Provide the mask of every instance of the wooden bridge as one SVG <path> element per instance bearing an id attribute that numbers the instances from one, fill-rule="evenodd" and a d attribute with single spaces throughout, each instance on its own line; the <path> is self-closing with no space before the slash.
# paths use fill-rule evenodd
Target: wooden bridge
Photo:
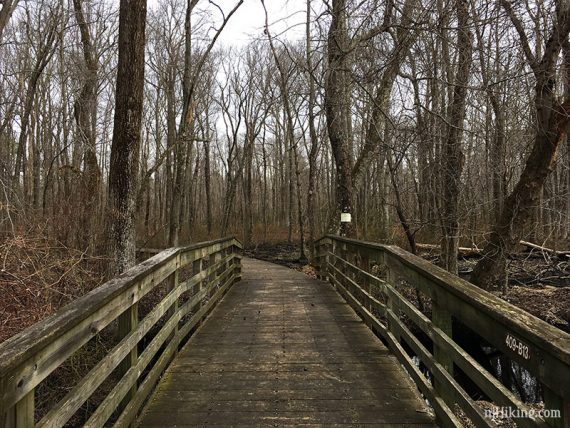
<path id="1" fill-rule="evenodd" d="M 493 419 L 484 413 L 480 399 L 528 416 L 515 419 L 518 426 L 570 427 L 570 336 L 494 296 L 398 248 L 331 236 L 320 239 L 315 263 L 319 281 L 280 266 L 241 257 L 241 245 L 234 237 L 161 252 L 62 309 L 60 312 L 0 344 L 0 423 L 6 427 L 113 426 L 361 426 L 461 426 L 466 418 L 476 427 L 495 427 Z M 472 350 L 465 338 L 481 343 L 488 354 L 506 356 L 540 383 L 549 415 L 539 416 L 498 380 Z M 69 385 L 53 388 L 53 375 L 60 381 L 69 370 L 75 373 Z"/>

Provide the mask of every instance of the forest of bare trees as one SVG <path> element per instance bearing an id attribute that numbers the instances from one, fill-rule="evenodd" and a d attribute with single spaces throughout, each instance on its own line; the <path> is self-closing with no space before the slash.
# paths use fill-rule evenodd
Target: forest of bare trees
<path id="1" fill-rule="evenodd" d="M 448 0 L 297 1 L 299 25 L 284 32 L 274 30 L 275 17 L 258 1 L 262 16 L 248 44 L 221 44 L 218 39 L 229 21 L 248 19 L 238 14 L 243 1 L 221 2 L 161 0 L 149 5 L 142 33 L 133 37 L 137 45 L 121 46 L 118 2 L 83 0 L 4 0 L 0 5 L 0 237 L 6 249 L 19 239 L 47 238 L 90 256 L 108 256 L 112 246 L 122 267 L 134 263 L 134 250 L 143 247 L 164 248 L 234 233 L 248 246 L 270 241 L 292 241 L 310 259 L 313 241 L 327 231 L 401 245 L 415 252 L 417 243 L 442 244 L 441 265 L 456 274 L 458 246 L 479 247 L 485 255 L 473 272 L 473 282 L 492 289 L 503 277 L 506 257 L 521 239 L 558 249 L 570 244 L 570 141 L 565 137 L 570 119 L 570 3 L 563 0 L 516 1 Z M 144 20 L 145 1 L 124 2 L 121 21 Z M 143 109 L 140 118 L 132 108 L 139 97 Z M 140 64 L 121 49 L 137 50 Z M 340 222 L 341 213 L 350 214 L 351 223 Z M 128 203 L 128 214 L 117 207 Z"/>

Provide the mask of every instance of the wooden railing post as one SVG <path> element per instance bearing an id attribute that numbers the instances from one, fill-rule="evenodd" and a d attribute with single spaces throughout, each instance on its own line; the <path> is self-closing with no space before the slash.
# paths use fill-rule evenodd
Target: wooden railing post
<path id="1" fill-rule="evenodd" d="M 34 390 L 32 390 L 10 409 L 8 411 L 5 415 L 0 414 L 0 415 L 4 420 L 0 419 L 0 420 L 5 428 L 24 428 L 33 427 L 35 424 L 34 411 L 35 413 L 35 405 Z"/>
<path id="2" fill-rule="evenodd" d="M 347 258 L 347 247 L 346 243 L 342 242 L 341 242 L 339 246 L 339 248 L 338 255 L 339 255 L 341 259 L 348 261 Z M 344 263 L 340 262 L 339 263 L 339 270 L 343 273 L 341 274 L 346 275 L 347 271 L 346 267 L 345 267 Z M 339 282 L 344 285 L 346 286 L 346 280 L 345 282 L 343 278 L 338 278 Z"/>
<path id="3" fill-rule="evenodd" d="M 194 276 L 200 273 L 203 269 L 203 260 L 204 259 L 200 258 L 195 260 L 192 263 L 192 276 Z M 193 294 L 195 294 L 201 291 L 207 283 L 207 278 L 195 285 L 195 289 Z M 202 302 L 201 302 L 197 304 L 198 311 L 202 306 Z"/>
<path id="4" fill-rule="evenodd" d="M 334 258 L 332 255 L 329 260 L 332 266 L 335 268 L 340 265 L 340 263 L 337 258 L 336 256 L 339 256 L 340 251 L 341 251 L 339 242 L 335 239 L 331 239 L 330 253 L 334 255 Z M 329 273 L 330 276 L 336 278 L 336 273 L 334 269 L 331 269 Z M 332 282 L 331 282 L 335 288 L 336 288 L 336 283 Z"/>
<path id="5" fill-rule="evenodd" d="M 181 257 L 179 253 L 174 260 L 175 265 L 175 269 L 173 273 L 169 277 L 167 281 L 166 291 L 169 293 L 177 288 L 179 284 L 179 275 L 180 261 Z M 167 319 L 169 319 L 177 313 L 178 307 L 178 298 L 167 312 Z M 172 340 L 177 335 L 178 331 L 178 323 L 174 328 L 173 333 L 168 340 Z M 175 354 L 177 351 L 175 349 Z"/>
<path id="6" fill-rule="evenodd" d="M 225 270 L 225 266 L 226 268 L 225 262 L 221 263 L 220 264 L 220 265 L 216 271 L 216 276 L 220 276 Z M 228 251 L 227 249 L 223 249 L 218 252 L 219 256 L 219 261 L 221 261 L 225 258 L 228 253 Z"/>
<path id="7" fill-rule="evenodd" d="M 365 272 L 370 273 L 370 260 L 368 254 L 364 252 L 360 252 L 360 263 L 359 267 Z M 364 275 L 360 275 L 359 281 L 363 289 L 370 295 L 372 295 L 371 290 L 371 285 L 368 276 Z M 369 304 L 364 306 L 370 311 L 372 311 L 372 306 L 370 301 Z"/>
<path id="8" fill-rule="evenodd" d="M 325 281 L 328 280 L 328 270 L 329 256 L 328 254 L 329 248 L 332 252 L 332 242 L 327 238 L 319 241 L 319 245 L 318 249 L 319 259 L 318 274 L 321 276 L 318 278 Z"/>
<path id="9" fill-rule="evenodd" d="M 121 340 L 137 327 L 138 323 L 138 302 L 135 302 L 118 317 L 118 340 Z M 136 366 L 138 357 L 138 350 L 136 344 L 127 356 L 123 360 L 119 366 L 119 374 L 121 378 L 128 372 L 130 368 Z M 135 383 L 126 395 L 119 406 L 120 413 L 136 395 L 137 385 L 135 381 Z"/>
<path id="10" fill-rule="evenodd" d="M 217 273 L 215 270 L 210 276 L 208 279 L 208 283 L 212 284 L 210 292 L 208 297 L 211 298 L 215 292 L 215 285 L 214 285 L 217 280 Z M 214 266 L 219 256 L 219 253 L 213 253 L 209 255 L 209 267 Z"/>
<path id="11" fill-rule="evenodd" d="M 17 403 L 16 408 L 16 428 L 33 427 L 35 424 L 34 412 L 35 410 L 35 403 L 34 390 L 32 390 L 23 398 Z"/>
<path id="12" fill-rule="evenodd" d="M 451 339 L 453 339 L 452 314 L 443 306 L 439 304 L 435 297 L 432 301 L 432 322 L 434 326 L 438 328 Z M 434 342 L 433 349 L 433 354 L 435 361 L 441 364 L 449 374 L 453 377 L 454 373 L 453 360 L 449 353 L 436 344 Z M 442 384 L 434 380 L 434 387 L 438 394 L 447 402 L 452 402 L 453 398 L 450 391 L 444 388 Z"/>
<path id="13" fill-rule="evenodd" d="M 317 279 L 322 280 L 322 254 L 323 256 L 322 249 L 322 240 L 317 243 L 312 243 L 312 247 L 313 251 L 312 256 L 312 263 L 315 269 L 316 273 Z"/>
<path id="14" fill-rule="evenodd" d="M 389 263 L 389 256 L 383 251 L 380 262 L 385 272 L 385 279 L 388 284 L 395 288 L 397 287 L 397 276 L 395 271 L 391 267 Z M 386 309 L 394 314 L 396 318 L 398 315 L 398 311 L 396 302 L 394 302 L 390 293 L 386 294 Z M 400 334 L 398 329 L 394 329 L 390 318 L 387 313 L 387 326 L 390 331 L 394 336 L 399 343 L 400 341 Z"/>
<path id="15" fill-rule="evenodd" d="M 237 282 L 241 281 L 241 260 L 238 256 L 232 260 L 232 261 L 235 276 L 234 283 Z M 241 255 L 241 251 L 239 247 L 237 245 L 233 245 L 231 248 L 232 253 L 237 255 Z"/>
<path id="16" fill-rule="evenodd" d="M 201 258 L 194 260 L 192 264 L 192 274 L 193 276 L 198 274 L 202 271 L 203 267 L 203 259 Z M 200 283 L 200 288 L 201 290 L 202 286 Z"/>
<path id="17" fill-rule="evenodd" d="M 555 428 L 565 428 L 570 427 L 570 399 L 568 398 L 561 397 L 545 385 L 543 385 L 543 393 L 545 409 L 550 411 L 555 410 L 560 410 L 560 417 L 555 417 L 545 418 L 547 424 Z"/>

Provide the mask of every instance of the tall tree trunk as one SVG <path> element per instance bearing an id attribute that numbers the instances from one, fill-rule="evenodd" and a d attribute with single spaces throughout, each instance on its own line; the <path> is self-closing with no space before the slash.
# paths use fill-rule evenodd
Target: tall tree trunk
<path id="1" fill-rule="evenodd" d="M 450 117 L 446 139 L 444 145 L 444 154 L 442 176 L 442 188 L 443 192 L 442 209 L 442 225 L 443 235 L 441 249 L 441 266 L 452 273 L 457 274 L 458 268 L 457 262 L 459 241 L 459 203 L 460 183 L 464 160 L 464 155 L 462 149 L 462 132 L 464 124 L 466 97 L 472 59 L 472 42 L 469 30 L 469 13 L 467 0 L 457 0 L 458 36 L 458 67 L 455 78 L 452 102 L 450 109 Z"/>
<path id="2" fill-rule="evenodd" d="M 557 8 L 557 14 L 551 34 L 543 51 L 542 58 L 538 59 L 532 52 L 522 24 L 507 0 L 501 0 L 501 4 L 509 16 L 520 37 L 522 47 L 528 62 L 532 69 L 536 80 L 534 105 L 535 103 L 536 132 L 532 149 L 519 180 L 505 202 L 503 210 L 491 233 L 489 241 L 484 250 L 483 257 L 474 268 L 471 281 L 486 290 L 501 287 L 505 282 L 505 258 L 519 242 L 532 219 L 533 207 L 539 203 L 543 187 L 547 177 L 554 168 L 558 148 L 565 139 L 570 121 L 570 97 L 566 96 L 564 102 L 559 101 L 556 92 L 556 66 L 563 44 L 568 42 L 568 36 L 570 32 L 570 4 L 562 1 Z M 565 55 L 565 67 L 570 66 L 568 55 Z"/>
<path id="3" fill-rule="evenodd" d="M 116 275 L 135 265 L 136 244 L 135 223 L 136 197 L 140 151 L 141 129 L 143 105 L 146 4 L 146 0 L 121 0 L 119 19 L 119 55 L 117 69 L 114 126 L 111 150 L 109 178 L 109 215 L 113 256 L 113 270 Z"/>
<path id="4" fill-rule="evenodd" d="M 347 26 L 347 7 L 346 0 L 332 0 L 331 21 L 327 40 L 328 62 L 325 85 L 325 108 L 328 134 L 336 167 L 336 219 L 335 224 L 339 224 L 341 213 L 353 215 L 353 199 L 352 160 L 350 150 L 350 139 L 348 127 L 348 119 L 350 103 L 346 93 L 346 88 L 350 81 L 350 68 L 348 57 L 350 45 Z M 356 229 L 352 222 L 340 222 L 339 233 L 344 236 L 356 236 Z"/>
<path id="5" fill-rule="evenodd" d="M 299 225 L 300 243 L 300 260 L 306 260 L 305 250 L 304 223 L 301 198 L 301 185 L 300 174 L 297 151 L 294 135 L 294 123 L 287 85 L 287 75 L 274 46 L 269 27 L 267 11 L 265 11 L 265 30 L 269 40 L 270 47 L 278 69 L 280 77 L 280 84 L 281 94 L 283 101 L 286 123 L 285 135 L 289 152 L 289 170 L 290 174 L 289 191 L 289 242 L 291 239 L 290 232 L 292 225 L 293 199 L 294 195 L 292 170 L 294 162 L 297 193 L 297 212 Z M 261 3 L 265 6 L 264 1 Z"/>
<path id="6" fill-rule="evenodd" d="M 405 214 L 402 201 L 401 194 L 396 175 L 398 166 L 393 164 L 391 153 L 388 153 L 386 159 L 393 191 L 394 191 L 395 207 L 398 218 L 403 229 L 412 254 L 417 254 L 415 238 L 414 234 L 411 229 L 410 224 Z"/>
<path id="7" fill-rule="evenodd" d="M 182 85 L 183 91 L 183 107 L 177 132 L 174 154 L 175 169 L 174 186 L 173 190 L 169 216 L 169 246 L 179 246 L 180 222 L 182 203 L 182 197 L 185 168 L 184 155 L 184 144 L 191 144 L 188 134 L 192 127 L 193 112 L 191 102 L 191 83 L 192 67 L 191 52 L 192 48 L 191 39 L 191 13 L 196 1 L 188 0 L 187 4 L 185 22 L 185 44 L 184 69 Z"/>
<path id="8" fill-rule="evenodd" d="M 253 194 L 253 174 L 252 170 L 253 166 L 253 150 L 254 146 L 253 131 L 253 127 L 251 123 L 246 123 L 246 132 L 243 163 L 244 162 L 243 190 L 244 196 L 244 244 L 248 246 L 252 245 L 253 233 L 253 202 L 252 198 Z"/>
<path id="9" fill-rule="evenodd" d="M 406 0 L 403 7 L 401 23 L 396 32 L 396 40 L 395 45 L 390 53 L 389 60 L 381 77 L 378 85 L 375 90 L 375 94 L 372 100 L 372 107 L 370 117 L 366 131 L 364 144 L 359 156 L 354 165 L 352 172 L 352 178 L 355 186 L 359 182 L 371 158 L 381 150 L 387 127 L 387 123 L 386 118 L 390 109 L 391 94 L 394 83 L 403 62 L 409 52 L 410 48 L 415 40 L 416 36 L 415 32 L 411 30 L 417 0 Z"/>
<path id="10" fill-rule="evenodd" d="M 287 215 L 288 237 L 288 243 L 292 243 L 293 220 L 294 192 L 293 169 L 293 142 L 291 138 L 289 138 L 289 127 L 286 110 L 284 111 L 285 117 L 285 123 L 286 123 L 284 131 L 285 152 L 287 157 L 287 177 L 286 181 L 288 184 L 287 197 Z"/>
<path id="11" fill-rule="evenodd" d="M 208 140 L 208 136 L 204 135 L 203 147 L 204 151 L 204 175 L 205 185 L 206 207 L 206 217 L 208 238 L 211 238 L 213 217 L 212 210 L 211 185 L 211 180 L 210 173 L 211 175 L 210 164 L 210 141 Z M 206 124 L 206 130 L 210 129 L 209 128 L 208 121 Z"/>
<path id="12" fill-rule="evenodd" d="M 570 99 L 570 43 L 566 43 L 564 47 L 564 61 L 566 65 L 567 63 L 566 71 L 564 75 L 565 83 L 565 95 L 566 99 Z M 566 137 L 566 195 L 570 195 L 570 139 L 567 134 Z M 567 196 L 565 199 L 566 201 L 565 205 L 566 219 L 564 235 L 565 239 L 570 238 L 570 197 Z"/>
<path id="13" fill-rule="evenodd" d="M 316 190 L 317 168 L 317 161 L 319 145 L 315 123 L 315 115 L 314 110 L 316 102 L 316 91 L 314 77 L 314 71 L 312 60 L 311 35 L 311 0 L 307 0 L 306 7 L 306 60 L 307 76 L 309 88 L 308 101 L 308 121 L 310 144 L 310 148 L 308 156 L 309 169 L 307 201 L 308 237 L 309 254 L 312 259 L 315 255 L 314 243 L 316 238 Z"/>
<path id="14" fill-rule="evenodd" d="M 40 77 L 55 51 L 56 46 L 57 24 L 57 16 L 52 16 L 45 19 L 50 19 L 50 21 L 46 26 L 47 34 L 43 37 L 42 42 L 38 49 L 33 68 L 27 85 L 24 104 L 24 109 L 21 118 L 20 131 L 17 148 L 14 175 L 14 183 L 17 187 L 20 177 L 20 173 L 22 173 L 24 188 L 24 195 L 27 196 L 28 192 L 27 186 L 28 176 L 26 169 L 26 149 L 29 123 Z"/>
<path id="15" fill-rule="evenodd" d="M 97 83 L 98 64 L 96 59 L 89 29 L 82 7 L 82 0 L 73 0 L 75 14 L 81 37 L 85 67 L 82 88 L 79 96 L 75 103 L 75 109 L 74 114 L 78 129 L 79 137 L 82 142 L 84 161 L 84 185 L 82 195 L 83 211 L 81 221 L 81 233 L 83 242 L 92 240 L 93 221 L 97 216 L 97 204 L 99 197 L 100 173 L 96 152 L 96 137 Z"/>
<path id="16" fill-rule="evenodd" d="M 176 75 L 174 63 L 169 63 L 168 66 L 166 88 L 166 96 L 167 110 L 166 119 L 167 123 L 166 168 L 166 194 L 163 214 L 164 218 L 161 223 L 163 224 L 168 223 L 169 227 L 168 232 L 168 243 L 174 242 L 175 238 L 173 235 L 171 220 L 171 210 L 174 191 L 174 177 L 177 165 L 173 161 L 173 150 L 175 146 L 177 137 L 176 132 L 176 95 L 175 91 Z"/>

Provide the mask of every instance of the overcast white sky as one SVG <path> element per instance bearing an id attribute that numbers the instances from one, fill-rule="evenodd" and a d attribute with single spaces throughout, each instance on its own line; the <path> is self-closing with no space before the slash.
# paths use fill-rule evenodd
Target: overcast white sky
<path id="1" fill-rule="evenodd" d="M 265 15 L 260 0 L 245 0 L 241 6 L 231 19 L 217 42 L 226 45 L 241 46 L 247 44 L 251 39 L 262 35 L 265 22 Z M 306 0 L 266 0 L 270 26 L 272 35 L 282 37 L 281 33 L 288 29 L 286 34 L 289 39 L 303 38 L 306 4 Z M 226 13 L 230 11 L 238 0 L 217 0 L 217 4 L 224 9 Z M 206 0 L 201 0 L 197 7 L 209 8 L 215 10 Z M 149 8 L 155 8 L 158 0 L 148 0 Z M 215 16 L 220 16 L 218 11 Z"/>

